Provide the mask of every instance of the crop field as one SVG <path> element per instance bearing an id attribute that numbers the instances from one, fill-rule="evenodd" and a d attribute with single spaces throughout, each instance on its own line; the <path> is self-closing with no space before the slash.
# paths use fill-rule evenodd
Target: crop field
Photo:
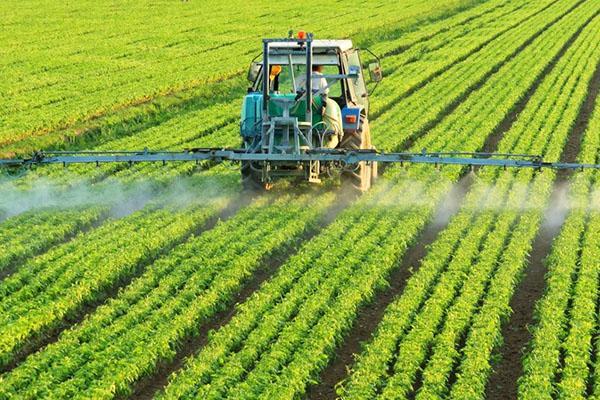
<path id="1" fill-rule="evenodd" d="M 0 399 L 418 399 L 600 399 L 600 169 L 567 170 L 412 164 L 388 164 L 368 192 L 357 194 L 331 179 L 319 185 L 283 180 L 262 194 L 243 190 L 238 163 L 204 161 L 193 163 L 118 163 L 33 166 L 18 170 L 0 168 Z M 289 30 L 313 32 L 316 39 L 348 39 L 380 56 L 384 79 L 369 96 L 369 122 L 373 144 L 380 151 L 482 152 L 537 155 L 547 162 L 600 164 L 600 0 L 400 0 L 272 2 L 231 0 L 51 2 L 4 0 L 0 5 L 0 159 L 27 157 L 37 150 L 170 150 L 241 147 L 240 112 L 248 87 L 246 73 L 266 37 L 286 37 Z"/>

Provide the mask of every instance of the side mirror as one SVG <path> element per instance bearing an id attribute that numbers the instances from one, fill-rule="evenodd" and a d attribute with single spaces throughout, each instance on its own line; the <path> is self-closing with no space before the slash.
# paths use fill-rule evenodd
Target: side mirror
<path id="1" fill-rule="evenodd" d="M 379 62 L 372 62 L 374 63 L 370 63 L 368 67 L 371 81 L 375 82 L 379 82 L 383 79 L 383 75 L 381 67 Z"/>
<path id="2" fill-rule="evenodd" d="M 258 77 L 261 71 L 262 67 L 262 63 L 256 62 L 252 62 L 248 70 L 247 79 L 249 82 L 254 83 Z"/>

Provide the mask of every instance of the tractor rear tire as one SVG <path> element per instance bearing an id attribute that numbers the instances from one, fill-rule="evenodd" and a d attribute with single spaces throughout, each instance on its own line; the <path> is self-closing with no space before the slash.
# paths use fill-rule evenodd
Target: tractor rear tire
<path id="1" fill-rule="evenodd" d="M 371 164 L 363 161 L 357 164 L 355 168 L 348 169 L 342 171 L 342 182 L 349 185 L 356 190 L 360 192 L 364 192 L 370 189 L 373 180 L 377 175 L 377 167 L 375 163 Z M 355 132 L 346 133 L 342 139 L 339 147 L 348 150 L 353 150 L 372 149 L 368 120 L 361 117 L 361 129 Z"/>

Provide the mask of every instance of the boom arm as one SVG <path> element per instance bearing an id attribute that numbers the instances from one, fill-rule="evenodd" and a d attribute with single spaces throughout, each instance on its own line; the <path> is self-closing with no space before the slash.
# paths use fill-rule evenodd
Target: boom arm
<path id="1" fill-rule="evenodd" d="M 180 151 L 51 151 L 34 153 L 31 158 L 13 159 L 0 159 L 0 167 L 25 167 L 33 165 L 56 164 L 83 164 L 118 163 L 163 162 L 190 162 L 211 161 L 215 162 L 232 161 L 283 162 L 298 162 L 319 161 L 323 163 L 330 162 L 341 166 L 354 165 L 362 161 L 382 163 L 408 163 L 442 165 L 458 165 L 474 167 L 486 166 L 512 168 L 584 169 L 600 169 L 600 164 L 565 163 L 559 162 L 546 162 L 539 156 L 515 154 L 448 152 L 430 152 L 412 153 L 404 152 L 390 153 L 367 150 L 349 151 L 338 149 L 314 149 L 301 154 L 284 154 L 250 153 L 242 149 L 198 148 Z"/>

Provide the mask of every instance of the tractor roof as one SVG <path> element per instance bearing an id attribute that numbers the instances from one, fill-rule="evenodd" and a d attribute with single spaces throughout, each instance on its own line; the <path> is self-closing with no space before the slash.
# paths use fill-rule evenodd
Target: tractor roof
<path id="1" fill-rule="evenodd" d="M 348 39 L 338 40 L 333 40 L 322 39 L 318 40 L 313 40 L 312 45 L 314 50 L 323 49 L 327 49 L 336 48 L 342 51 L 346 51 L 353 48 L 352 41 Z M 296 48 L 298 45 L 294 42 L 282 42 L 278 43 L 271 43 L 271 48 L 277 48 L 281 49 L 290 48 Z"/>

